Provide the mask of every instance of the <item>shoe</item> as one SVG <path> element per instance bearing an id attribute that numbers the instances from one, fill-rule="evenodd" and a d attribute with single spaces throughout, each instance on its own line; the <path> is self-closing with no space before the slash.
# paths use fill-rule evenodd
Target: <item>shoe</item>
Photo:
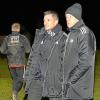
<path id="1" fill-rule="evenodd" d="M 13 92 L 12 96 L 13 100 L 18 100 L 18 97 L 17 93 Z"/>

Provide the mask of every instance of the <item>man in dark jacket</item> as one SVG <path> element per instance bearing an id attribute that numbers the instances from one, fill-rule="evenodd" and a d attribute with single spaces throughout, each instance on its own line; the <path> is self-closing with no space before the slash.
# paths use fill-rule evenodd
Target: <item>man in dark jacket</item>
<path id="1" fill-rule="evenodd" d="M 32 47 L 28 62 L 25 75 L 26 85 L 25 89 L 27 94 L 28 94 L 28 100 L 41 100 L 42 96 L 45 97 L 49 97 L 50 100 L 61 100 L 62 92 L 62 70 L 63 56 L 64 52 L 65 42 L 67 38 L 67 34 L 62 31 L 62 28 L 58 23 L 59 20 L 58 15 L 55 11 L 48 11 L 44 12 L 44 27 L 39 30 L 36 30 L 36 33 L 34 43 Z"/>
<path id="2" fill-rule="evenodd" d="M 69 28 L 68 41 L 67 40 L 66 51 L 64 61 L 64 69 L 63 80 L 65 85 L 64 86 L 64 96 L 65 100 L 89 100 L 93 99 L 94 80 L 94 70 L 96 47 L 96 41 L 95 37 L 93 33 L 84 23 L 81 17 L 82 9 L 80 4 L 78 3 L 76 3 L 74 4 L 66 10 L 65 14 L 68 28 Z"/>
<path id="3" fill-rule="evenodd" d="M 0 47 L 0 52 L 3 54 L 7 54 L 8 63 L 10 71 L 12 76 L 13 82 L 13 91 L 12 96 L 13 100 L 18 100 L 18 93 L 21 89 L 23 82 L 23 76 L 25 64 L 25 53 L 29 53 L 30 51 L 30 43 L 28 39 L 23 35 L 20 34 L 20 24 L 18 23 L 13 23 L 11 27 L 11 29 L 12 33 L 5 37 L 4 41 L 3 42 Z"/>

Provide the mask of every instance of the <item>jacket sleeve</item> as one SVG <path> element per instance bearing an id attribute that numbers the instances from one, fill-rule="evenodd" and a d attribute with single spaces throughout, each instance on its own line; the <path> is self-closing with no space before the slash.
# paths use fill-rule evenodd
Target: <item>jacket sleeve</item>
<path id="1" fill-rule="evenodd" d="M 25 80 L 32 80 L 30 79 L 34 76 L 38 76 L 36 75 L 39 74 L 40 70 L 38 67 L 37 63 L 38 59 L 39 54 L 38 56 L 38 50 L 36 49 L 37 41 L 38 38 L 37 33 L 35 35 L 34 42 L 31 49 L 28 60 L 26 68 L 25 76 Z"/>
<path id="2" fill-rule="evenodd" d="M 27 37 L 24 36 L 24 42 L 25 52 L 28 53 L 29 53 L 31 48 L 30 43 Z"/>
<path id="3" fill-rule="evenodd" d="M 95 56 L 96 46 L 96 40 L 94 34 L 91 34 L 93 33 L 89 31 L 85 33 L 82 33 L 82 31 L 78 38 L 78 43 L 79 49 L 78 47 L 79 56 L 78 54 L 79 58 L 78 65 L 73 68 L 69 75 L 69 83 L 74 84 L 83 76 L 84 76 L 85 73 L 93 66 L 94 66 L 92 62 L 95 61 L 95 57 L 93 56 Z"/>
<path id="4" fill-rule="evenodd" d="M 0 46 L 0 52 L 3 54 L 7 54 L 7 41 L 6 37 L 3 41 L 3 42 Z"/>

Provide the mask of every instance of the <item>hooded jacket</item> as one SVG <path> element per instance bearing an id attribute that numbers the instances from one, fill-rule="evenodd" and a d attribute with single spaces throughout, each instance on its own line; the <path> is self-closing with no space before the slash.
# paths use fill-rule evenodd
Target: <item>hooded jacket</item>
<path id="1" fill-rule="evenodd" d="M 69 29 L 68 43 L 67 43 L 65 56 L 64 61 L 64 75 L 65 93 L 64 95 L 66 99 L 73 99 L 78 100 L 89 99 L 93 99 L 94 80 L 94 70 L 95 62 L 96 44 L 96 40 L 94 35 L 92 31 L 86 26 L 82 20 L 79 21 L 79 22 L 74 25 L 71 29 Z"/>

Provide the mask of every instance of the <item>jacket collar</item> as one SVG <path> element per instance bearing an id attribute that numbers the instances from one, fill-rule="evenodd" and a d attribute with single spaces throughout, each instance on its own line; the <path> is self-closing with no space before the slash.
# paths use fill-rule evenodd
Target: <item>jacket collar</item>
<path id="1" fill-rule="evenodd" d="M 77 22 L 73 27 L 69 28 L 69 31 L 78 29 L 83 26 L 84 26 L 84 24 L 83 20 L 81 20 Z"/>
<path id="2" fill-rule="evenodd" d="M 58 24 L 54 29 L 50 30 L 51 32 L 51 34 L 52 40 L 56 41 L 63 35 L 61 31 L 62 31 L 62 29 L 61 25 Z"/>
<path id="3" fill-rule="evenodd" d="M 60 24 L 58 24 L 54 29 L 47 31 L 44 29 L 44 26 L 41 30 L 42 33 L 40 33 L 45 35 L 45 38 L 52 39 L 52 41 L 56 41 L 63 35 L 62 32 L 62 28 Z M 49 34 L 49 32 L 50 32 L 50 33 Z"/>
<path id="4" fill-rule="evenodd" d="M 12 32 L 13 35 L 17 35 L 21 33 L 18 32 Z"/>

